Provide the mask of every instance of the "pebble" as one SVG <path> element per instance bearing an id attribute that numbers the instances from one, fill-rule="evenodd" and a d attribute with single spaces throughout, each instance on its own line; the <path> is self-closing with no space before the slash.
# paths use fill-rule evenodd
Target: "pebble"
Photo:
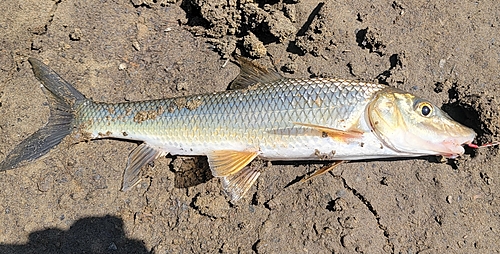
<path id="1" fill-rule="evenodd" d="M 42 192 L 46 192 L 50 190 L 52 183 L 52 177 L 49 175 L 46 176 L 40 179 L 37 183 L 38 190 Z"/>

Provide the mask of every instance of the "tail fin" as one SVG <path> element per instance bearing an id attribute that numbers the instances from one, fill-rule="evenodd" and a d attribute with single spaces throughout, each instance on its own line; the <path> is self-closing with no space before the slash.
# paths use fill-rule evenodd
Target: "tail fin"
<path id="1" fill-rule="evenodd" d="M 46 89 L 42 89 L 46 95 L 50 109 L 50 115 L 47 124 L 34 133 L 19 144 L 8 154 L 4 161 L 0 163 L 0 171 L 16 168 L 27 162 L 32 161 L 44 155 L 61 142 L 63 138 L 70 134 L 74 128 L 75 109 L 88 99 L 78 91 L 51 69 L 40 61 L 31 57 L 27 60 L 31 63 L 35 77 L 41 82 Z"/>

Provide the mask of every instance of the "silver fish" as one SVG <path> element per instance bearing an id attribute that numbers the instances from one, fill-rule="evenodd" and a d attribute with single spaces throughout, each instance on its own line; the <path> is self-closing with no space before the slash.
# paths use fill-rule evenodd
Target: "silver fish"
<path id="1" fill-rule="evenodd" d="M 242 72 L 233 85 L 242 89 L 157 100 L 111 104 L 91 101 L 39 60 L 30 58 L 35 75 L 42 83 L 49 103 L 50 116 L 47 124 L 18 145 L 0 165 L 1 170 L 12 169 L 42 156 L 68 136 L 78 140 L 113 138 L 143 141 L 131 153 L 124 173 L 122 190 L 128 190 L 140 181 L 140 169 L 146 164 L 165 154 L 207 156 L 212 173 L 216 177 L 221 177 L 223 185 L 233 200 L 238 200 L 246 193 L 262 172 L 257 169 L 246 166 L 257 157 L 267 160 L 326 160 L 334 162 L 334 166 L 343 161 L 368 159 L 438 155 L 454 158 L 464 153 L 463 144 L 471 144 L 476 135 L 473 130 L 454 121 L 448 115 L 428 101 L 407 92 L 381 84 L 328 78 L 296 79 L 287 78 L 240 58 Z M 332 170 L 333 166 L 320 170 L 317 174 Z"/>

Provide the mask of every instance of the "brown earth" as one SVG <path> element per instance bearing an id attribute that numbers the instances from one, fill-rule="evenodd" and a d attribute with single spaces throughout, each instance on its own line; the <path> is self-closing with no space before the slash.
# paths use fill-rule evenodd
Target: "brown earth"
<path id="1" fill-rule="evenodd" d="M 15 145 L 42 126 L 48 118 L 47 103 L 27 61 L 29 55 L 41 59 L 88 97 L 98 101 L 113 102 L 151 99 L 224 90 L 240 71 L 234 63 L 225 61 L 235 52 L 250 57 L 291 77 L 309 77 L 324 76 L 382 82 L 417 94 L 439 105 L 457 120 L 475 129 L 480 143 L 499 139 L 500 53 L 500 3 L 496 1 L 382 1 L 331 1 L 322 3 L 308 0 L 264 1 L 176 0 L 57 1 L 0 1 L 0 159 L 4 157 Z M 434 158 L 405 160 L 353 162 L 306 183 L 293 182 L 322 165 L 281 164 L 269 166 L 244 199 L 235 204 L 230 203 L 222 190 L 218 179 L 211 178 L 204 158 L 174 157 L 161 158 L 145 170 L 142 184 L 128 192 L 119 192 L 127 155 L 138 144 L 113 140 L 99 140 L 73 145 L 60 145 L 46 156 L 21 168 L 0 173 L 0 253 L 216 253 L 329 253 L 498 253 L 500 249 L 500 157 L 497 148 L 470 150 L 462 158 L 442 164 Z"/>

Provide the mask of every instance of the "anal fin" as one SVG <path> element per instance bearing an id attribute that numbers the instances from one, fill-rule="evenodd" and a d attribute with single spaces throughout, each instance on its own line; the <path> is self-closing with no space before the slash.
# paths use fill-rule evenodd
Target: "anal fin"
<path id="1" fill-rule="evenodd" d="M 129 190 L 140 182 L 140 169 L 145 165 L 153 161 L 166 153 L 145 143 L 143 143 L 136 148 L 129 154 L 127 165 L 124 172 L 122 186 L 122 191 L 127 191 Z"/>

